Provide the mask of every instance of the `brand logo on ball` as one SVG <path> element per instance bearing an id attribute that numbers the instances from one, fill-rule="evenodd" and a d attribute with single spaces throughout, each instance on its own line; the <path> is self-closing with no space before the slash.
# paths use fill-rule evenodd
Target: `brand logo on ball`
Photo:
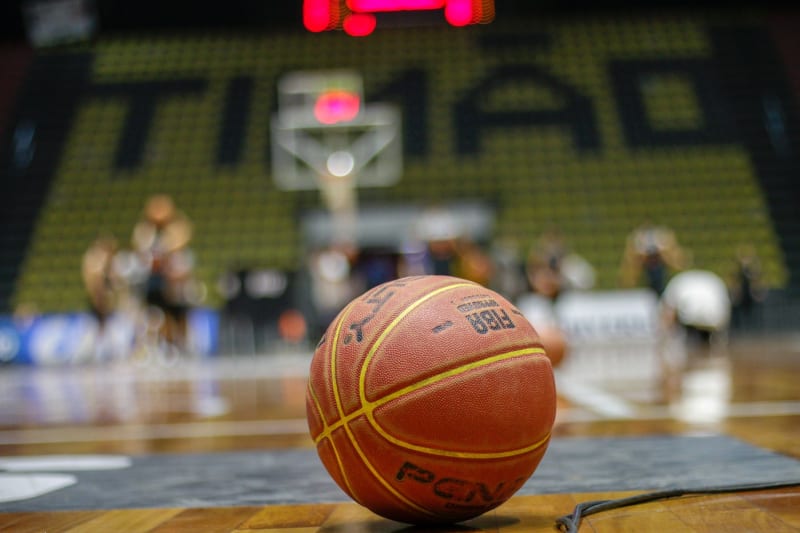
<path id="1" fill-rule="evenodd" d="M 514 329 L 516 326 L 508 314 L 495 299 L 487 298 L 481 299 L 461 304 L 457 306 L 458 311 L 462 313 L 476 332 L 482 335 L 486 334 L 490 331 L 497 331 L 505 329 Z"/>
<path id="2" fill-rule="evenodd" d="M 369 293 L 364 301 L 372 306 L 370 311 L 364 318 L 349 325 L 348 330 L 355 333 L 349 333 L 344 337 L 343 342 L 346 346 L 354 340 L 361 343 L 364 335 L 363 330 L 364 326 L 374 318 L 388 301 L 396 294 L 393 288 L 405 287 L 407 283 L 400 281 L 396 281 L 380 286 L 375 292 Z"/>
<path id="3" fill-rule="evenodd" d="M 491 487 L 484 482 L 467 480 L 453 477 L 439 477 L 432 471 L 406 461 L 399 469 L 395 477 L 398 482 L 416 482 L 429 485 L 433 494 L 442 499 L 448 500 L 444 507 L 463 509 L 467 507 L 476 509 L 483 508 L 488 509 L 506 501 L 513 494 L 525 483 L 526 479 L 522 477 L 509 481 L 502 481 Z"/>

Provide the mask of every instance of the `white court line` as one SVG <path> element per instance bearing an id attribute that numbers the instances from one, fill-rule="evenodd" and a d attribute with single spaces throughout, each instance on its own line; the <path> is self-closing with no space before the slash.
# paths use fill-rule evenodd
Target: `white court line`
<path id="1" fill-rule="evenodd" d="M 759 402 L 752 402 L 730 403 L 725 406 L 723 418 L 741 418 L 771 416 L 793 416 L 800 415 L 800 401 L 782 401 L 768 402 L 763 401 Z M 654 420 L 675 418 L 674 413 L 669 406 L 648 407 L 644 406 L 637 415 L 636 419 Z"/>
<path id="2" fill-rule="evenodd" d="M 557 382 L 556 387 L 559 395 L 572 403 L 588 409 L 606 419 L 631 419 L 636 418 L 636 410 L 634 406 L 625 400 L 609 392 L 588 383 L 571 379 L 560 379 L 556 376 Z"/>
<path id="3" fill-rule="evenodd" d="M 253 421 L 228 421 L 207 423 L 145 424 L 98 427 L 82 427 L 78 426 L 68 427 L 0 431 L 0 445 L 111 441 L 152 440 L 187 438 L 206 438 L 236 436 L 293 436 L 309 434 L 307 419 L 292 419 L 265 420 Z"/>
<path id="4" fill-rule="evenodd" d="M 53 473 L 37 474 L 3 474 L 0 474 L 0 503 L 7 503 L 34 498 L 68 487 L 77 483 L 77 477 L 70 474 L 57 474 Z"/>
<path id="5" fill-rule="evenodd" d="M 727 415 L 735 417 L 770 416 L 783 416 L 800 415 L 800 401 L 785 401 L 781 402 L 759 402 L 735 403 L 729 405 Z"/>
<path id="6" fill-rule="evenodd" d="M 169 424 L 145 424 L 98 427 L 84 427 L 80 426 L 0 431 L 0 445 L 11 445 L 83 442 L 154 440 L 190 438 L 207 438 L 237 436 L 308 436 L 307 420 L 303 418 L 273 420 L 204 422 Z M 581 408 L 559 410 L 558 422 L 585 422 L 603 420 L 652 420 L 675 419 L 674 414 L 668 406 L 650 407 L 643 406 L 637 410 L 631 405 L 606 392 L 582 387 L 583 392 L 579 398 Z M 762 416 L 791 416 L 800 415 L 800 400 L 779 402 L 744 402 L 729 405 L 724 417 L 731 418 Z M 592 402 L 587 406 L 583 402 Z"/>
<path id="7" fill-rule="evenodd" d="M 287 355 L 222 357 L 203 359 L 191 359 L 177 362 L 171 365 L 163 365 L 157 362 L 122 361 L 115 364 L 91 366 L 56 366 L 4 368 L 0 373 L 0 393 L 4 389 L 9 390 L 17 384 L 26 380 L 49 378 L 62 381 L 82 381 L 94 382 L 100 380 L 105 384 L 116 383 L 155 383 L 168 382 L 172 383 L 193 382 L 199 378 L 218 381 L 250 381 L 254 379 L 308 378 L 312 354 L 299 353 Z"/>
<path id="8" fill-rule="evenodd" d="M 558 413 L 557 421 L 571 423 L 616 420 L 678 420 L 673 406 L 652 406 L 642 405 L 634 406 L 611 393 L 592 387 L 582 385 L 577 393 L 570 387 L 560 388 L 558 394 L 579 407 L 562 409 Z M 773 402 L 743 402 L 726 404 L 722 419 L 773 416 L 800 416 L 800 401 L 777 401 Z"/>
<path id="9" fill-rule="evenodd" d="M 54 455 L 32 456 L 0 456 L 0 472 L 18 472 L 29 473 L 33 472 L 72 471 L 96 471 L 125 469 L 131 467 L 132 462 L 129 457 L 121 455 Z"/>

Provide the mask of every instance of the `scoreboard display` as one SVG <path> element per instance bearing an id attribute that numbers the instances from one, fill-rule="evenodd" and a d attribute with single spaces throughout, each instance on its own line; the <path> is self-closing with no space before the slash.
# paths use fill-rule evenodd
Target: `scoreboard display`
<path id="1" fill-rule="evenodd" d="M 303 19 L 306 29 L 312 32 L 319 32 L 340 29 L 353 36 L 368 36 L 375 28 L 377 23 L 375 13 L 442 10 L 445 21 L 454 26 L 464 26 L 472 24 L 484 24 L 493 21 L 495 12 L 493 0 L 304 0 Z"/>

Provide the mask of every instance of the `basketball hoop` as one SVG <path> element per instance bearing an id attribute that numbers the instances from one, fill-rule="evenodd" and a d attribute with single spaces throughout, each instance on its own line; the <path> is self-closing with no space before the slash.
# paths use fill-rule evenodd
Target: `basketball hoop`
<path id="1" fill-rule="evenodd" d="M 353 244 L 357 221 L 357 188 L 390 186 L 398 181 L 402 171 L 401 126 L 400 111 L 394 106 L 383 103 L 364 104 L 361 75 L 354 71 L 333 71 L 293 72 L 284 76 L 278 83 L 279 107 L 271 121 L 273 181 L 279 189 L 290 191 L 319 189 L 323 202 L 332 215 L 332 238 L 334 242 Z"/>

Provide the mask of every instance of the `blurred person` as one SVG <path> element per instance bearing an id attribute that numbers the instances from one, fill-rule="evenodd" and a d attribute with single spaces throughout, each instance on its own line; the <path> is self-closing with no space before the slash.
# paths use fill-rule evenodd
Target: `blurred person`
<path id="1" fill-rule="evenodd" d="M 354 260 L 353 268 L 354 274 L 362 282 L 364 290 L 368 290 L 382 284 L 393 280 L 398 277 L 398 264 L 400 253 L 392 247 L 373 247 L 361 249 Z"/>
<path id="2" fill-rule="evenodd" d="M 511 301 L 515 301 L 528 290 L 528 284 L 525 274 L 525 262 L 520 253 L 517 241 L 511 238 L 500 238 L 493 240 L 490 252 L 491 261 L 493 266 L 493 274 L 490 287 L 504 296 Z"/>
<path id="3" fill-rule="evenodd" d="M 493 278 L 495 268 L 491 256 L 487 254 L 479 244 L 467 237 L 463 237 L 457 241 L 457 260 L 453 275 L 479 284 L 488 287 Z"/>
<path id="4" fill-rule="evenodd" d="M 736 250 L 735 263 L 730 282 L 730 289 L 733 308 L 733 327 L 739 329 L 750 327 L 759 326 L 757 310 L 766 298 L 766 289 L 763 282 L 763 274 L 761 261 L 753 244 L 742 244 Z"/>
<path id="5" fill-rule="evenodd" d="M 721 420 L 730 401 L 730 362 L 727 356 L 727 345 L 731 314 L 731 304 L 728 288 L 723 278 L 711 271 L 693 268 L 674 275 L 667 284 L 660 298 L 661 316 L 665 334 L 662 338 L 661 353 L 663 366 L 664 392 L 677 419 L 691 423 L 712 423 Z"/>
<path id="6" fill-rule="evenodd" d="M 595 282 L 595 270 L 584 258 L 569 248 L 561 232 L 556 227 L 552 226 L 545 230 L 529 251 L 525 266 L 528 283 L 532 291 L 543 296 L 551 301 L 555 301 L 559 295 L 568 290 L 586 290 L 592 288 Z"/>
<path id="7" fill-rule="evenodd" d="M 541 234 L 529 251 L 526 263 L 526 273 L 530 288 L 536 293 L 541 295 L 550 300 L 555 300 L 562 289 L 561 268 L 562 262 L 567 253 L 567 247 L 560 232 L 551 226 Z"/>
<path id="8" fill-rule="evenodd" d="M 420 216 L 415 227 L 415 236 L 419 243 L 419 249 L 415 249 L 413 254 L 409 254 L 406 262 L 404 275 L 455 275 L 457 256 L 457 244 L 463 233 L 463 228 L 459 220 L 447 209 L 443 207 L 436 206 L 426 209 Z"/>
<path id="9" fill-rule="evenodd" d="M 103 235 L 93 241 L 83 255 L 81 273 L 88 300 L 90 313 L 97 322 L 99 336 L 103 333 L 111 316 L 115 312 L 117 304 L 117 291 L 120 281 L 114 270 L 114 259 L 118 249 L 118 240 L 111 235 Z"/>
<path id="10" fill-rule="evenodd" d="M 83 255 L 82 274 L 89 302 L 89 310 L 97 325 L 97 334 L 93 344 L 93 349 L 88 349 L 85 355 L 97 361 L 108 361 L 126 358 L 130 355 L 135 335 L 135 313 L 131 313 L 129 302 L 130 296 L 130 275 L 124 268 L 125 264 L 123 257 L 127 252 L 120 248 L 117 238 L 112 235 L 101 235 L 92 242 Z"/>
<path id="11" fill-rule="evenodd" d="M 713 272 L 701 269 L 689 269 L 674 275 L 666 285 L 660 299 L 663 320 L 667 330 L 676 330 L 684 337 L 689 353 L 712 354 L 714 348 L 725 344 L 730 323 L 731 313 L 731 303 L 727 286 L 723 279 Z"/>
<path id="12" fill-rule="evenodd" d="M 147 199 L 141 218 L 134 228 L 132 238 L 133 249 L 147 269 L 147 275 L 143 289 L 143 299 L 147 309 L 148 332 L 155 333 L 158 342 L 166 342 L 167 346 L 183 351 L 187 350 L 188 324 L 188 311 L 198 300 L 200 291 L 194 279 L 194 255 L 189 245 L 193 235 L 193 226 L 188 217 L 176 207 L 171 197 L 165 194 L 156 194 Z"/>
<path id="13" fill-rule="evenodd" d="M 626 240 L 620 272 L 620 280 L 623 287 L 635 287 L 643 283 L 658 295 L 662 293 L 671 274 L 681 270 L 685 267 L 685 254 L 678 241 L 674 231 L 664 225 L 657 225 L 648 219 L 629 234 Z"/>
<path id="14" fill-rule="evenodd" d="M 491 258 L 480 245 L 468 236 L 462 223 L 451 211 L 444 207 L 433 206 L 423 212 L 415 228 L 416 243 L 406 246 L 404 258 L 399 269 L 401 276 L 416 275 L 447 275 L 466 279 L 486 286 L 490 284 L 493 274 L 493 266 Z"/>
<path id="15" fill-rule="evenodd" d="M 249 268 L 243 265 L 237 265 L 223 273 L 218 280 L 217 289 L 225 302 L 220 313 L 220 341 L 222 353 L 231 355 L 264 353 L 281 343 L 285 346 L 299 346 L 306 338 L 307 321 L 302 311 L 298 308 L 296 300 L 297 273 L 275 268 Z"/>

